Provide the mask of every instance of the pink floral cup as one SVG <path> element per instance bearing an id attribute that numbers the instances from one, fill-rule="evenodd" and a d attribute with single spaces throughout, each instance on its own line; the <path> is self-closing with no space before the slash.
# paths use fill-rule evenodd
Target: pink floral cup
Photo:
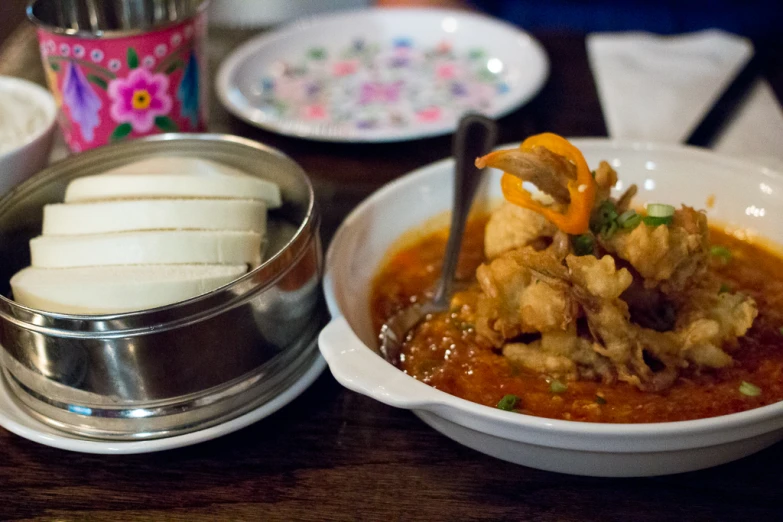
<path id="1" fill-rule="evenodd" d="M 130 0 L 110 2 L 60 2 L 56 0 L 33 0 L 28 7 L 28 17 L 37 24 L 40 49 L 48 84 L 60 109 L 58 118 L 65 140 L 72 151 L 77 152 L 116 141 L 165 132 L 201 132 L 206 128 L 206 0 L 180 0 L 176 2 L 145 2 Z M 64 10 L 66 6 L 85 6 L 85 14 L 76 9 Z M 155 7 L 146 13 L 145 6 Z"/>

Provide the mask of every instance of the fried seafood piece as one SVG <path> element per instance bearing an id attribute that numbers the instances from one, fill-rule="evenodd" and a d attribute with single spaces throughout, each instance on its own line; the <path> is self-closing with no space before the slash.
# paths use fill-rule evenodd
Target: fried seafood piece
<path id="1" fill-rule="evenodd" d="M 509 343 L 503 346 L 503 355 L 513 363 L 531 371 L 548 375 L 555 378 L 568 380 L 587 379 L 602 379 L 610 382 L 614 377 L 614 373 L 608 360 L 596 352 L 593 344 L 590 340 L 577 336 L 576 328 L 572 327 L 565 331 L 554 331 L 543 333 L 540 339 L 528 344 L 522 343 Z"/>
<path id="2" fill-rule="evenodd" d="M 506 252 L 491 262 L 478 267 L 476 274 L 482 293 L 478 300 L 476 326 L 477 332 L 498 347 L 502 346 L 506 339 L 511 339 L 523 333 L 543 332 L 566 329 L 574 320 L 578 311 L 575 302 L 570 295 L 566 267 L 561 264 L 560 260 L 547 251 L 538 252 L 529 247 Z"/>
<path id="3" fill-rule="evenodd" d="M 492 260 L 507 251 L 535 244 L 552 237 L 557 231 L 556 227 L 539 214 L 535 212 L 504 201 L 499 208 L 492 213 L 486 225 L 484 245 L 486 258 Z"/>
<path id="4" fill-rule="evenodd" d="M 738 338 L 746 334 L 757 315 L 757 308 L 753 299 L 742 294 L 718 293 L 717 284 L 707 284 L 690 291 L 677 310 L 677 320 L 673 331 L 660 332 L 631 323 L 627 303 L 620 298 L 631 283 L 630 273 L 625 269 L 616 270 L 612 259 L 609 255 L 599 260 L 592 256 L 568 256 L 566 261 L 571 271 L 571 279 L 574 285 L 574 295 L 582 309 L 595 342 L 594 350 L 609 359 L 618 379 L 629 383 L 645 391 L 660 391 L 672 385 L 682 369 L 690 366 L 716 368 L 728 367 L 732 362 L 731 356 L 723 350 L 736 346 Z"/>
<path id="5" fill-rule="evenodd" d="M 571 199 L 567 184 L 577 178 L 575 165 L 562 156 L 557 154 L 542 146 L 534 146 L 527 150 L 515 149 L 489 154 L 496 160 L 491 163 L 492 167 L 508 172 L 521 179 L 531 183 L 550 196 L 557 203 L 569 203 Z"/>
<path id="6" fill-rule="evenodd" d="M 599 378 L 605 382 L 624 381 L 644 391 L 660 391 L 672 385 L 684 368 L 721 368 L 732 364 L 731 351 L 751 326 L 758 312 L 754 300 L 741 294 L 721 293 L 707 274 L 709 247 L 706 215 L 684 205 L 680 210 L 658 203 L 646 216 L 629 209 L 637 188 L 633 185 L 618 199 L 611 198 L 611 191 L 619 179 L 610 165 L 602 161 L 592 176 L 580 151 L 557 135 L 545 134 L 529 137 L 518 149 L 493 152 L 477 160 L 477 166 L 502 168 L 501 187 L 506 200 L 526 210 L 506 206 L 496 212 L 486 230 L 486 253 L 490 261 L 476 270 L 481 291 L 477 303 L 476 330 L 514 362 L 528 369 L 563 378 Z M 536 200 L 522 184 L 530 181 L 553 200 L 549 205 Z M 540 334 L 540 340 L 519 343 L 521 334 Z M 542 238 L 552 241 L 545 249 L 538 248 Z M 546 218 L 552 226 L 548 228 L 533 212 Z"/>
<path id="7" fill-rule="evenodd" d="M 616 185 L 618 178 L 616 171 L 605 161 L 601 161 L 597 169 L 595 169 L 595 180 L 597 188 L 596 193 L 596 204 L 598 204 L 602 201 L 609 199 L 612 188 Z"/>
<path id="8" fill-rule="evenodd" d="M 593 256 L 568 256 L 565 261 L 571 270 L 571 279 L 574 285 L 573 293 L 583 310 L 592 336 L 595 340 L 594 350 L 608 359 L 616 378 L 646 391 L 659 391 L 673 384 L 679 372 L 679 364 L 677 340 L 670 332 L 663 333 L 643 328 L 630 322 L 628 306 L 620 297 L 632 282 L 632 276 L 626 268 L 617 269 L 613 258 L 609 255 L 599 259 Z"/>
<path id="9" fill-rule="evenodd" d="M 714 285 L 705 286 L 691 292 L 679 311 L 675 331 L 681 343 L 682 357 L 699 366 L 715 368 L 725 367 L 731 364 L 731 356 L 724 350 L 736 348 L 738 339 L 746 334 L 758 314 L 757 305 L 751 297 L 741 293 L 717 292 Z"/>
<path id="10" fill-rule="evenodd" d="M 631 231 L 618 233 L 609 238 L 601 238 L 601 245 L 609 252 L 628 262 L 644 280 L 644 287 L 649 288 L 660 288 L 665 294 L 674 294 L 681 291 L 687 286 L 688 282 L 703 276 L 707 266 L 709 247 L 707 221 L 706 216 L 690 207 L 684 206 L 675 212 L 671 225 L 648 226 L 643 224 L 638 226 Z"/>

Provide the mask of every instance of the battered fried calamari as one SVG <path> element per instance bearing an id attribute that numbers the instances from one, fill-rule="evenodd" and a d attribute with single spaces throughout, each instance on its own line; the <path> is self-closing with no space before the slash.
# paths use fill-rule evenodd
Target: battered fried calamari
<path id="1" fill-rule="evenodd" d="M 481 291 L 476 306 L 476 332 L 502 351 L 513 364 L 560 379 L 592 379 L 606 382 L 625 381 L 643 390 L 660 391 L 672 385 L 684 368 L 699 370 L 731 366 L 731 353 L 757 317 L 757 306 L 750 296 L 725 291 L 708 270 L 710 250 L 706 215 L 687 206 L 648 205 L 648 215 L 630 209 L 636 186 L 615 200 L 610 193 L 618 174 L 604 161 L 594 172 L 593 207 L 584 235 L 565 234 L 541 215 L 553 210 L 565 214 L 579 192 L 570 185 L 576 178 L 572 164 L 542 147 L 493 153 L 490 164 L 532 183 L 551 196 L 549 204 L 528 204 L 526 209 L 506 203 L 491 216 L 485 233 L 485 250 L 489 261 L 479 267 L 476 274 Z"/>

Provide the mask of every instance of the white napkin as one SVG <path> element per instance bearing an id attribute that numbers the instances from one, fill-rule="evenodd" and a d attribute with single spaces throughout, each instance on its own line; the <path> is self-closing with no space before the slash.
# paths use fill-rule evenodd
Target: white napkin
<path id="1" fill-rule="evenodd" d="M 669 37 L 637 32 L 621 33 L 598 33 L 589 35 L 587 41 L 588 56 L 610 136 L 621 139 L 662 142 L 681 142 L 686 138 L 753 53 L 752 44 L 746 39 L 718 30 L 708 30 L 685 35 Z M 715 149 L 721 152 L 744 157 L 775 167 L 783 166 L 783 112 L 766 80 L 759 80 L 752 87 L 748 95 L 715 143 Z"/>

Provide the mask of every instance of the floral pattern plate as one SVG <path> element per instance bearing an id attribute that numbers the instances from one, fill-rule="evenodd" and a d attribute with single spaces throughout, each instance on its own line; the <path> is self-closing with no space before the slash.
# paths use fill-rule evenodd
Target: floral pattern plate
<path id="1" fill-rule="evenodd" d="M 217 79 L 217 91 L 222 103 L 236 116 L 259 127 L 283 134 L 323 141 L 376 142 L 408 140 L 453 132 L 461 114 L 473 111 L 495 118 L 503 116 L 526 102 L 538 92 L 548 75 L 548 60 L 540 44 L 528 34 L 512 26 L 491 18 L 465 12 L 433 9 L 368 9 L 302 21 L 251 40 L 239 48 L 221 64 Z"/>

